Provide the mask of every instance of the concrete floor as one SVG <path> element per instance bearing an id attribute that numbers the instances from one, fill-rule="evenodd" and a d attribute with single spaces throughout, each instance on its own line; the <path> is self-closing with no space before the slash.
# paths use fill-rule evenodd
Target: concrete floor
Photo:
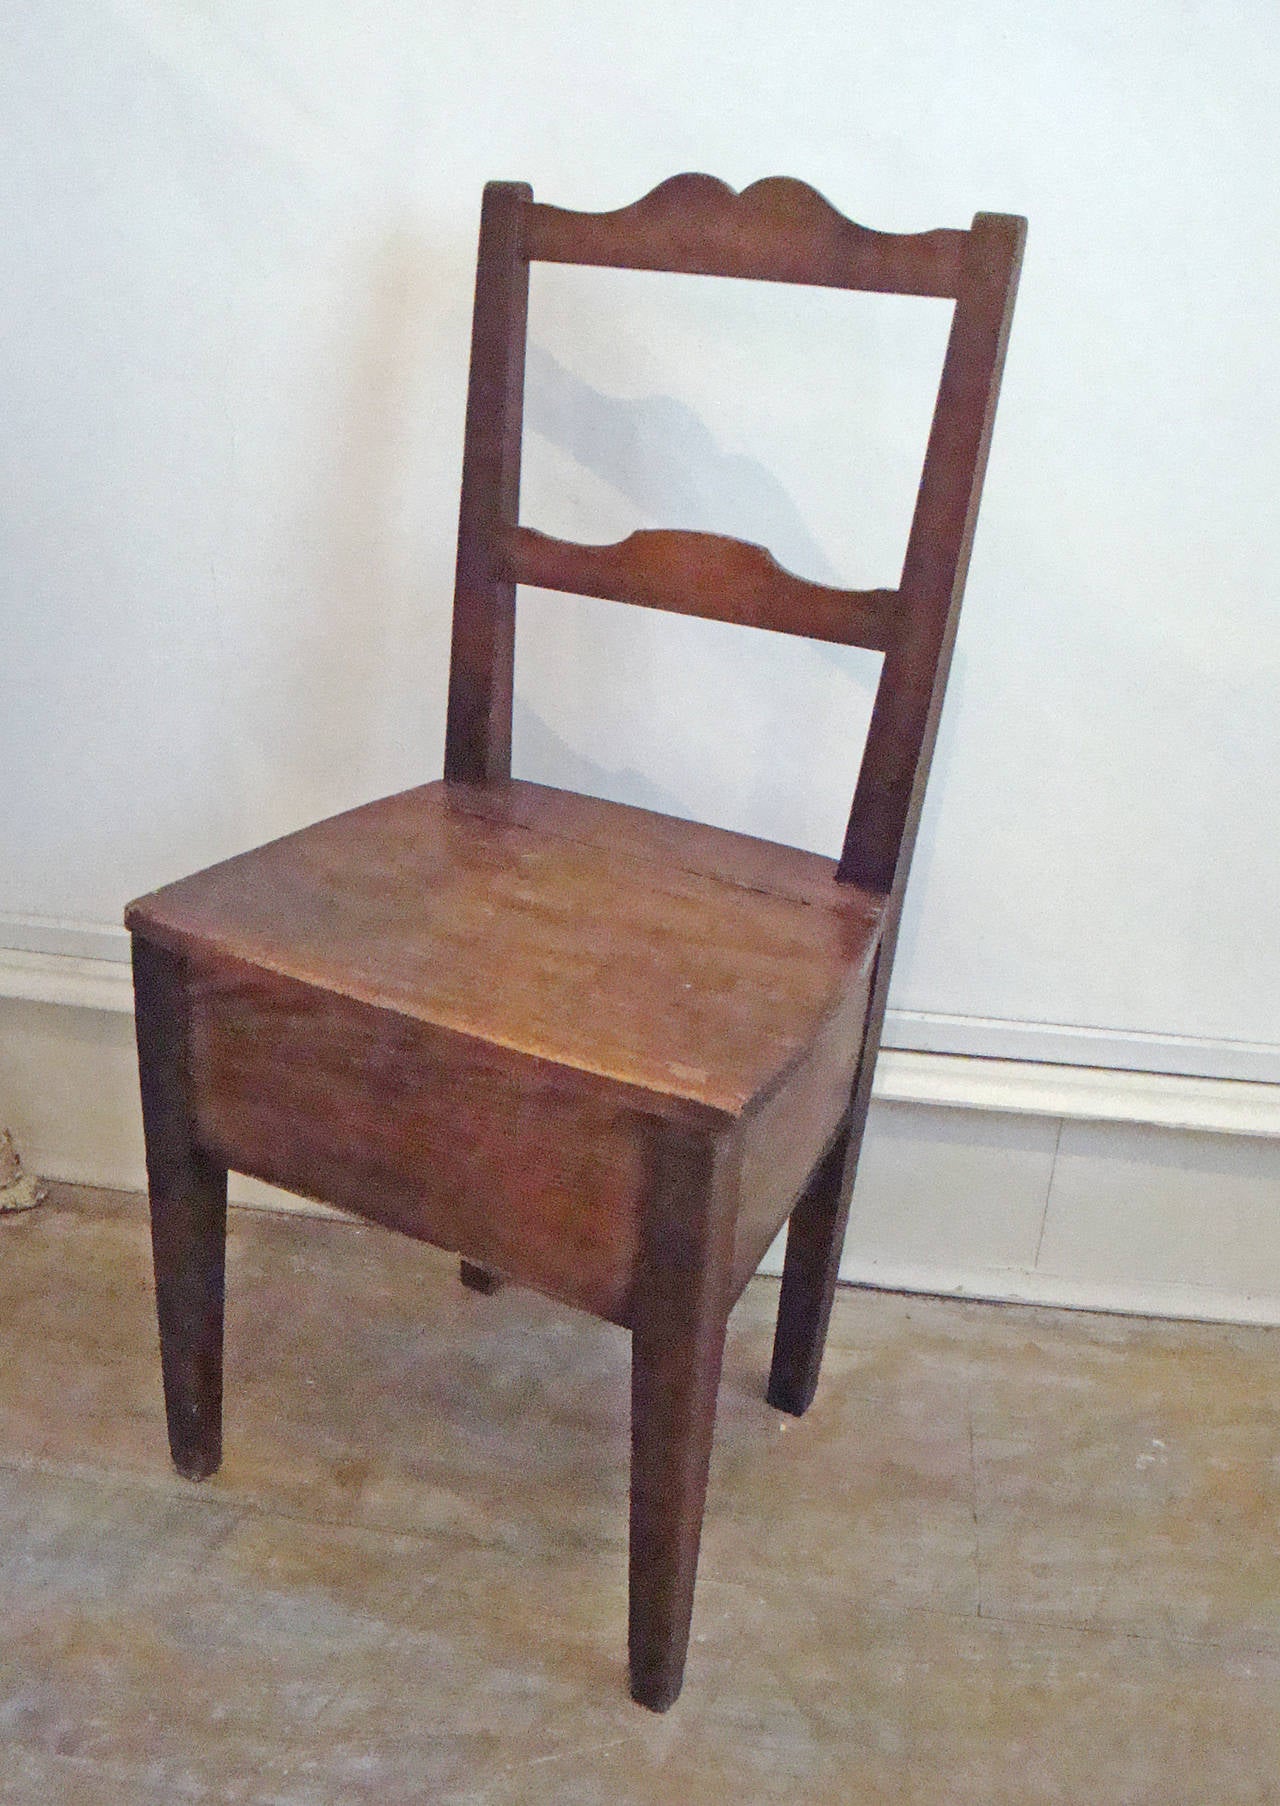
<path id="1" fill-rule="evenodd" d="M 1280 1800 L 1280 1339 L 1274 1331 L 1171 1324 L 845 1291 L 838 1302 L 819 1399 L 802 1423 L 781 1418 L 762 1400 L 777 1282 L 756 1280 L 733 1318 L 685 1696 L 660 1720 L 628 1702 L 624 1671 L 627 1337 L 516 1290 L 485 1300 L 462 1289 L 447 1258 L 372 1228 L 240 1211 L 232 1212 L 226 1465 L 199 1489 L 172 1474 L 165 1450 L 142 1200 L 61 1187 L 38 1212 L 0 1221 L 0 1803 L 48 1806 L 250 1801 L 259 1806 L 558 1803 L 750 1806 L 756 1802 L 1220 1806 Z"/>

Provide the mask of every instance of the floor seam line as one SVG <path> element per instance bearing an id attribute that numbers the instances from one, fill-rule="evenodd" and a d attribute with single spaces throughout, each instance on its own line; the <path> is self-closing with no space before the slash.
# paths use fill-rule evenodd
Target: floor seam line
<path id="1" fill-rule="evenodd" d="M 505 1545 L 458 1537 L 457 1532 L 441 1532 L 384 1526 L 286 1510 L 262 1502 L 256 1498 L 234 1495 L 225 1490 L 207 1491 L 207 1483 L 189 1483 L 191 1492 L 162 1478 L 154 1482 L 143 1476 L 110 1470 L 64 1466 L 42 1457 L 13 1458 L 0 1455 L 0 1472 L 31 1473 L 57 1480 L 79 1481 L 88 1484 L 112 1483 L 155 1497 L 181 1500 L 194 1506 L 215 1506 L 244 1517 L 253 1517 L 430 1546 L 449 1544 L 460 1552 L 492 1550 L 501 1554 Z M 611 1545 L 599 1545 L 601 1552 L 607 1552 Z"/>

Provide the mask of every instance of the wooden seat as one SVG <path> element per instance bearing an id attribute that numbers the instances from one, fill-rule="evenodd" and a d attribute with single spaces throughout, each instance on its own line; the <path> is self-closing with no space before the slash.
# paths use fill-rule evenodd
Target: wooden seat
<path id="1" fill-rule="evenodd" d="M 527 783 L 481 787 L 439 782 L 358 809 L 226 862 L 131 905 L 130 926 L 198 960 L 204 949 L 434 1027 L 568 1068 L 629 1101 L 708 1123 L 736 1119 L 802 1055 L 850 983 L 865 977 L 883 908 L 881 896 L 835 882 L 833 861 L 722 831 Z"/>
<path id="2" fill-rule="evenodd" d="M 242 1169 L 385 1221 L 620 1322 L 629 1322 L 645 1171 L 624 1124 L 629 1112 L 716 1132 L 820 1084 L 830 1135 L 846 1108 L 854 1054 L 847 1032 L 821 1070 L 799 1074 L 830 1018 L 862 1017 L 884 900 L 835 881 L 832 861 L 729 833 L 530 784 L 470 786 L 441 782 L 321 823 L 134 902 L 127 915 L 132 931 L 187 962 L 199 1141 Z M 753 1271 L 806 1173 L 777 1180 L 777 1158 L 756 1179 L 766 1195 L 739 1212 L 742 1279 Z M 550 1087 L 557 1093 L 556 1138 L 543 1148 L 546 1125 L 523 1100 Z M 486 1129 L 459 1154 L 460 1120 Z"/>
<path id="3" fill-rule="evenodd" d="M 174 1461 L 193 1478 L 219 1463 L 226 1170 L 242 1170 L 461 1253 L 466 1281 L 483 1290 L 508 1277 L 632 1330 L 631 1672 L 634 1697 L 663 1710 L 681 1687 L 727 1312 L 782 1225 L 790 1228 L 769 1398 L 783 1410 L 804 1411 L 815 1388 L 871 1081 L 900 905 L 963 581 L 1021 248 L 1021 221 L 980 215 L 972 230 L 903 238 L 866 232 L 798 182 L 764 182 L 740 196 L 705 177 L 680 177 L 615 215 L 575 215 L 537 204 L 520 184 L 490 184 L 482 218 L 444 779 L 323 822 L 137 900 L 129 909 L 166 1407 Z M 538 257 L 954 295 L 957 308 L 900 589 L 842 592 L 783 573 L 763 549 L 698 533 L 637 533 L 618 547 L 574 547 L 519 524 L 516 507 L 527 264 Z M 515 589 L 525 581 L 882 649 L 886 662 L 841 861 L 511 779 L 510 722 Z"/>

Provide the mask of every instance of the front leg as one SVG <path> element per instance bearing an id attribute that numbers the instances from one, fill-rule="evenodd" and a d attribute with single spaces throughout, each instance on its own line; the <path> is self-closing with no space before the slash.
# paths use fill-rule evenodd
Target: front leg
<path id="1" fill-rule="evenodd" d="M 136 1026 L 151 1215 L 155 1286 L 169 1442 L 175 1466 L 188 1478 L 200 1480 L 215 1472 L 221 1461 L 222 1375 L 227 1171 L 197 1145 L 194 1132 L 188 1040 L 188 987 L 184 961 L 136 934 L 133 943 Z"/>
<path id="2" fill-rule="evenodd" d="M 632 1434 L 630 1528 L 630 1668 L 632 1697 L 654 1711 L 665 1711 L 680 1693 L 686 1656 L 730 1293 L 737 1176 L 723 1148 L 689 1131 L 665 1127 L 655 1133 L 654 1162 L 632 1318 Z"/>

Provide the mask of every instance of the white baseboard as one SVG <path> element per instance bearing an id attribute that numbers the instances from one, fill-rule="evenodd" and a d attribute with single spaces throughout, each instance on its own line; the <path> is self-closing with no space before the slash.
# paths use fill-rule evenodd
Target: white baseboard
<path id="1" fill-rule="evenodd" d="M 897 1289 L 1143 1314 L 1280 1324 L 1280 1085 L 888 1050 L 882 1058 L 841 1273 L 849 1280 Z M 144 1163 L 127 981 L 117 962 L 25 951 L 4 966 L 11 994 L 0 998 L 0 1125 L 12 1128 L 29 1169 L 51 1178 L 122 1189 L 144 1189 Z M 231 1197 L 260 1208 L 320 1209 L 237 1175 Z M 22 982 L 39 996 L 11 993 Z"/>
<path id="2" fill-rule="evenodd" d="M 1133 1029 L 1104 1024 L 1072 1024 L 979 1017 L 890 1007 L 885 1023 L 884 1046 L 890 1050 L 993 1061 L 1016 1066 L 1081 1067 L 1111 1073 L 1156 1074 L 1280 1086 L 1280 1044 Z M 78 1002 L 88 1007 L 131 1011 L 128 934 L 119 926 L 0 912 L 0 994 L 37 1001 Z"/>
<path id="3" fill-rule="evenodd" d="M 842 1280 L 874 1289 L 1125 1315 L 1274 1327 L 1280 1324 L 1276 1299 L 1186 1284 L 1110 1284 L 1098 1277 L 1083 1279 L 1024 1271 L 1003 1276 L 987 1272 L 859 1260 L 847 1256 L 841 1270 Z"/>
<path id="4" fill-rule="evenodd" d="M 890 1009 L 886 1022 L 886 1043 L 898 1049 L 965 1055 L 1012 1062 L 1091 1067 L 1110 1072 L 1128 1071 L 1280 1084 L 1280 1045 L 1168 1032 L 1155 1033 L 1106 1025 L 1067 1024 L 990 1018 Z"/>
<path id="5" fill-rule="evenodd" d="M 127 963 L 118 959 L 24 947 L 4 947 L 0 949 L 0 998 L 61 1005 L 132 1016 L 133 1006 L 131 970 Z"/>
<path id="6" fill-rule="evenodd" d="M 1211 1054 L 1229 1068 L 1232 1059 L 1222 1049 L 1242 1049 L 1246 1044 L 1195 1042 L 1185 1037 L 1121 1037 L 1113 1032 L 898 1012 L 890 1014 L 876 1076 L 876 1096 L 886 1101 L 1098 1121 L 1127 1121 L 1240 1135 L 1280 1136 L 1280 1084 L 1249 1076 L 1226 1076 L 1209 1062 Z M 128 963 L 115 955 L 128 948 L 124 931 L 31 921 L 26 938 L 49 945 L 0 947 L 0 998 L 132 1015 L 132 987 Z M 1280 1078 L 1280 1049 L 1255 1048 L 1258 1071 L 1270 1060 Z M 1206 1063 L 1198 1070 L 1181 1070 L 1195 1048 Z M 1121 1050 L 1125 1056 L 1112 1065 L 1089 1056 Z M 1052 1059 L 1031 1050 L 1051 1044 L 1063 1057 Z M 96 954 L 65 949 L 88 947 L 96 934 Z M 0 921 L 6 932 L 16 935 L 15 919 Z M 951 1051 L 955 1042 L 972 1043 L 972 1051 Z M 1150 1068 L 1133 1065 L 1144 1049 Z M 998 1057 L 997 1049 L 1013 1047 L 1014 1057 Z M 65 938 L 64 950 L 55 950 L 58 934 Z"/>
<path id="7" fill-rule="evenodd" d="M 1085 1121 L 1129 1122 L 1214 1133 L 1274 1137 L 1280 1135 L 1280 1084 L 1171 1073 L 910 1051 L 885 1046 L 877 1066 L 875 1095 L 888 1101 Z"/>

